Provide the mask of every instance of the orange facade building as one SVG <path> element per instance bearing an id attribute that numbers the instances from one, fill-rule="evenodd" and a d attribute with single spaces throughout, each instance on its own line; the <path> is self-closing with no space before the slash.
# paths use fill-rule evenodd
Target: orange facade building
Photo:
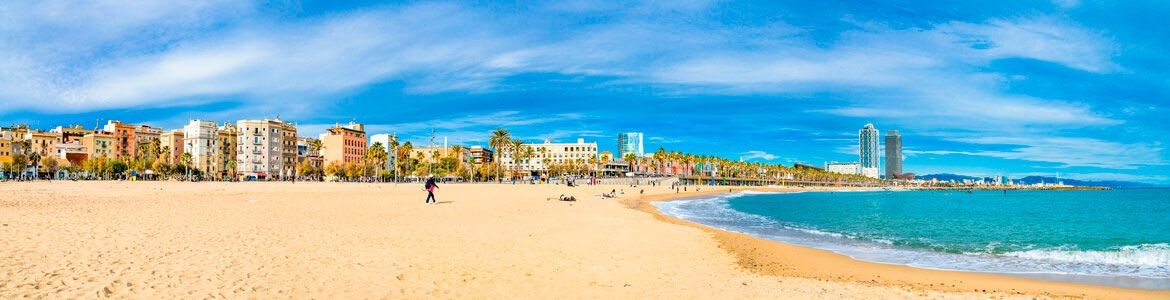
<path id="1" fill-rule="evenodd" d="M 326 133 L 322 138 L 324 162 L 327 165 L 334 161 L 341 163 L 360 163 L 366 154 L 367 150 L 367 140 L 364 125 L 351 122 L 345 126 L 338 125 L 333 128 L 328 129 Z"/>
<path id="2" fill-rule="evenodd" d="M 112 134 L 115 140 L 114 147 L 115 152 L 114 157 L 120 160 L 132 160 L 136 155 L 138 141 L 136 135 L 137 126 L 120 122 L 116 120 L 111 120 L 104 126 L 103 130 Z"/>

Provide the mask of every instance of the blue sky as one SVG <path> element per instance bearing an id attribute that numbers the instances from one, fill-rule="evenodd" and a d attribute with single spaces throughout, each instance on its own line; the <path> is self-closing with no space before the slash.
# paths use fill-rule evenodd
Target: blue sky
<path id="1" fill-rule="evenodd" d="M 0 123 L 27 122 L 42 128 L 78 123 L 90 127 L 109 118 L 174 128 L 193 118 L 221 121 L 275 116 L 300 123 L 302 135 L 314 136 L 336 122 L 366 122 L 371 133 L 395 133 L 420 142 L 433 129 L 453 142 L 482 145 L 491 129 L 502 126 L 528 141 L 588 139 L 611 151 L 619 131 L 645 131 L 647 149 L 665 148 L 773 163 L 856 161 L 856 131 L 870 121 L 883 131 L 895 128 L 904 134 L 906 172 L 1021 176 L 1032 175 L 1170 183 L 1170 168 L 1163 148 L 1170 97 L 1170 36 L 1163 27 L 1170 8 L 1165 2 L 1119 1 L 758 1 L 545 1 L 407 2 L 318 1 L 4 1 L 0 7 Z"/>

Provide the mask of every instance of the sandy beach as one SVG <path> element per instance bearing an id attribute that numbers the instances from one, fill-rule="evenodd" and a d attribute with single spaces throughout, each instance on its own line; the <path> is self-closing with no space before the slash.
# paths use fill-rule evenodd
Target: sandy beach
<path id="1" fill-rule="evenodd" d="M 1170 292 L 1134 290 L 1043 281 L 993 275 L 927 270 L 862 262 L 824 251 L 772 242 L 703 227 L 657 214 L 648 202 L 679 196 L 665 187 L 645 187 L 645 197 L 627 186 L 587 186 L 463 184 L 441 185 L 437 205 L 423 205 L 422 184 L 95 182 L 0 183 L 0 298 L 435 298 L 878 298 L 1114 298 L 1119 299 L 1170 298 Z M 602 199 L 595 196 L 611 189 L 625 189 L 623 199 Z M 574 195 L 578 202 L 548 201 L 561 194 Z"/>

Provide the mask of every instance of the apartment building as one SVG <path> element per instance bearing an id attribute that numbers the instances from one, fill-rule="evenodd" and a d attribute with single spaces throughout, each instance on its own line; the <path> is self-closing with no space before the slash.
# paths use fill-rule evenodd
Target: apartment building
<path id="1" fill-rule="evenodd" d="M 213 121 L 203 120 L 191 120 L 183 129 L 184 134 L 183 151 L 191 156 L 192 168 L 198 170 L 207 175 L 217 174 L 219 170 L 216 156 L 219 149 L 217 146 L 219 137 L 217 123 Z"/>
<path id="2" fill-rule="evenodd" d="M 137 153 L 136 125 L 124 123 L 116 120 L 111 120 L 103 127 L 103 131 L 111 133 L 115 139 L 115 149 L 114 158 L 122 160 L 129 160 L 134 158 Z"/>
<path id="3" fill-rule="evenodd" d="M 238 140 L 238 130 L 236 124 L 228 123 L 224 122 L 218 129 L 218 141 L 216 157 L 216 164 L 219 171 L 217 175 L 219 179 L 225 179 L 236 178 L 237 174 Z"/>
<path id="4" fill-rule="evenodd" d="M 241 120 L 237 122 L 238 133 L 237 142 L 237 171 L 240 176 L 253 179 L 278 179 L 284 169 L 283 159 L 284 145 L 284 133 L 285 123 L 278 120 L 263 119 L 265 120 Z"/>

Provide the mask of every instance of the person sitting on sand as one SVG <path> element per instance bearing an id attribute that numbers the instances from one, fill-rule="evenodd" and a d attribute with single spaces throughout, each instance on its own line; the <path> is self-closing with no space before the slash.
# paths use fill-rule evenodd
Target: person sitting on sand
<path id="1" fill-rule="evenodd" d="M 433 176 L 429 176 L 425 183 L 424 188 L 428 193 L 427 197 L 424 204 L 430 204 L 433 200 L 437 205 L 437 200 L 433 193 L 434 189 L 438 188 Z"/>

